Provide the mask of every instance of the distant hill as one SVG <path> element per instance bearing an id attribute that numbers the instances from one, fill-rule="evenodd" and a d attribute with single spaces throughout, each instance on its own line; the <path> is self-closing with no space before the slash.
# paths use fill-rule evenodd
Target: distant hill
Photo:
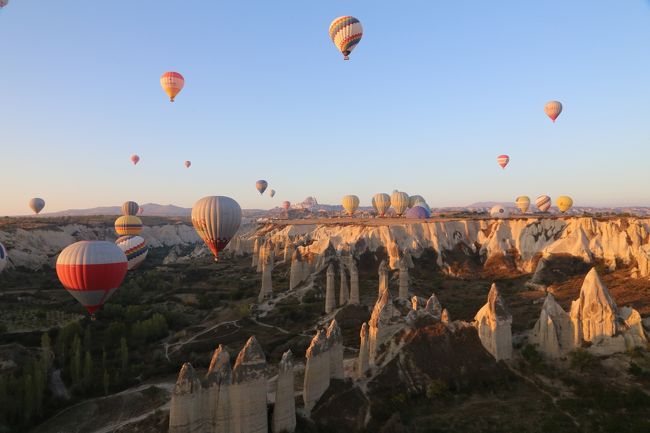
<path id="1" fill-rule="evenodd" d="M 163 205 L 154 203 L 141 204 L 143 211 L 142 216 L 173 217 L 189 217 L 191 214 L 191 208 L 180 207 L 172 204 Z M 104 206 L 95 208 L 81 209 L 73 209 L 56 212 L 46 213 L 42 213 L 41 216 L 57 217 L 66 216 L 74 216 L 121 215 L 121 206 Z M 245 209 L 241 211 L 245 217 L 258 217 L 263 215 L 268 211 L 256 209 Z"/>

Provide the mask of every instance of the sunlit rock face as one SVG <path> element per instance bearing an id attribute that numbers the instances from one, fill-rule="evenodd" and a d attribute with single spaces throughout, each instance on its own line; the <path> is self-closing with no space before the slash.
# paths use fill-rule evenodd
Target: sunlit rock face
<path id="1" fill-rule="evenodd" d="M 232 374 L 231 399 L 232 431 L 236 433 L 268 433 L 267 408 L 267 367 L 265 355 L 255 337 L 250 337 L 246 344 L 237 357 Z"/>
<path id="2" fill-rule="evenodd" d="M 409 284 L 409 280 L 408 265 L 403 259 L 400 264 L 399 271 L 399 292 L 398 299 L 407 300 L 408 298 Z"/>
<path id="3" fill-rule="evenodd" d="M 296 427 L 296 419 L 294 389 L 294 379 L 293 356 L 290 350 L 284 353 L 278 367 L 278 375 L 276 383 L 275 402 L 272 420 L 272 429 L 273 433 L 280 433 L 284 432 L 291 433 L 295 431 Z"/>
<path id="4" fill-rule="evenodd" d="M 389 290 L 384 290 L 374 306 L 369 324 L 368 344 L 369 356 L 369 361 L 371 365 L 376 363 L 378 355 L 382 345 L 386 344 L 395 333 L 405 326 L 401 316 L 399 310 L 395 307 Z"/>
<path id="5" fill-rule="evenodd" d="M 347 281 L 347 277 L 345 268 L 342 263 L 340 266 L 340 280 L 339 301 L 339 305 L 342 306 L 346 305 L 348 303 L 350 294 Z"/>
<path id="6" fill-rule="evenodd" d="M 330 365 L 330 377 L 333 379 L 344 379 L 344 368 L 343 361 L 344 349 L 342 341 L 341 330 L 336 321 L 337 320 L 332 320 L 327 330 L 327 337 L 330 354 L 329 353 Z"/>
<path id="7" fill-rule="evenodd" d="M 329 346 L 326 331 L 320 329 L 312 340 L 310 345 L 306 352 L 306 361 L 304 377 L 303 396 L 305 410 L 308 414 L 319 399 L 327 389 L 330 383 L 330 371 Z"/>
<path id="8" fill-rule="evenodd" d="M 427 301 L 425 307 L 425 311 L 434 317 L 435 319 L 440 320 L 442 315 L 442 308 L 440 302 L 433 292 L 431 296 Z"/>
<path id="9" fill-rule="evenodd" d="M 219 432 L 231 432 L 230 428 L 232 423 L 230 399 L 230 386 L 232 382 L 232 372 L 230 364 L 230 353 L 220 344 L 213 354 L 206 378 L 204 383 L 205 387 L 203 399 L 204 409 L 203 409 L 209 420 L 210 431 Z"/>
<path id="10" fill-rule="evenodd" d="M 536 323 L 531 336 L 531 341 L 539 346 L 539 350 L 549 357 L 558 357 L 563 355 L 575 348 L 573 324 L 568 313 L 563 310 L 561 306 L 557 303 L 553 295 L 548 293 L 542 308 L 539 318 Z"/>
<path id="11" fill-rule="evenodd" d="M 272 279 L 272 273 L 274 264 L 273 257 L 273 253 L 259 260 L 263 260 L 262 265 L 262 284 L 260 292 L 258 297 L 258 301 L 260 302 L 273 296 Z"/>
<path id="12" fill-rule="evenodd" d="M 360 378 L 364 376 L 366 372 L 369 368 L 369 329 L 368 325 L 365 321 L 362 325 L 360 332 L 360 346 L 358 358 L 357 363 L 357 374 Z"/>
<path id="13" fill-rule="evenodd" d="M 290 291 L 294 289 L 301 283 L 306 279 L 305 264 L 299 250 L 297 248 L 293 253 L 291 258 L 290 279 L 289 285 Z"/>
<path id="14" fill-rule="evenodd" d="M 191 364 L 186 362 L 181 369 L 176 384 L 172 393 L 172 397 L 170 407 L 170 416 L 169 433 L 193 433 L 201 430 L 209 422 L 202 410 L 203 408 L 202 400 L 203 396 L 203 391 L 200 380 Z"/>
<path id="15" fill-rule="evenodd" d="M 512 334 L 511 330 L 512 316 L 507 309 L 504 300 L 500 295 L 496 284 L 492 284 L 488 297 L 488 301 L 479 311 L 475 317 L 475 325 L 477 328 L 480 340 L 487 351 L 491 353 L 497 361 L 504 359 L 510 359 L 512 354 Z"/>
<path id="16" fill-rule="evenodd" d="M 356 264 L 354 260 L 350 260 L 350 296 L 349 303 L 352 305 L 360 305 L 359 284 L 359 278 L 358 269 Z"/>
<path id="17" fill-rule="evenodd" d="M 378 292 L 378 298 L 380 298 L 383 292 L 389 290 L 389 272 L 388 267 L 385 260 L 380 263 L 378 270 L 379 281 Z"/>
<path id="18" fill-rule="evenodd" d="M 335 272 L 334 268 L 332 264 L 330 264 L 327 270 L 326 277 L 326 285 L 325 308 L 325 312 L 328 314 L 332 312 L 336 308 L 335 287 Z"/>

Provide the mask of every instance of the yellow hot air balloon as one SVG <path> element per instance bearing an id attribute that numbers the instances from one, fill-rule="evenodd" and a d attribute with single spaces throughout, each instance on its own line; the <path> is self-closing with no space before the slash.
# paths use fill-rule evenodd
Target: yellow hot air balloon
<path id="1" fill-rule="evenodd" d="M 521 212 L 525 214 L 528 210 L 531 202 L 529 197 L 527 196 L 521 196 L 517 197 L 515 202 L 516 206 Z"/>
<path id="2" fill-rule="evenodd" d="M 116 219 L 115 224 L 115 229 L 116 233 L 120 236 L 133 235 L 139 235 L 142 230 L 142 222 L 140 218 L 136 216 L 130 215 L 126 215 L 120 217 Z"/>
<path id="3" fill-rule="evenodd" d="M 409 197 L 407 193 L 398 191 L 394 191 L 391 196 L 391 205 L 395 211 L 398 216 L 400 216 L 405 212 L 409 205 Z"/>
<path id="4" fill-rule="evenodd" d="M 573 205 L 573 201 L 571 197 L 567 196 L 561 196 L 556 199 L 556 204 L 559 209 L 562 213 L 564 213 L 570 209 Z"/>
<path id="5" fill-rule="evenodd" d="M 184 77 L 180 73 L 176 72 L 166 72 L 162 74 L 160 79 L 160 83 L 164 91 L 166 92 L 170 99 L 170 102 L 174 102 L 175 98 L 178 94 L 183 89 L 184 85 Z"/>
<path id="6" fill-rule="evenodd" d="M 390 208 L 391 204 L 391 198 L 389 194 L 383 193 L 379 193 L 374 195 L 372 199 L 372 204 L 376 211 L 379 216 L 384 216 L 386 211 Z"/>
<path id="7" fill-rule="evenodd" d="M 343 197 L 342 202 L 343 207 L 348 214 L 350 216 L 354 214 L 354 213 L 357 209 L 359 205 L 359 198 L 355 195 L 347 195 Z"/>

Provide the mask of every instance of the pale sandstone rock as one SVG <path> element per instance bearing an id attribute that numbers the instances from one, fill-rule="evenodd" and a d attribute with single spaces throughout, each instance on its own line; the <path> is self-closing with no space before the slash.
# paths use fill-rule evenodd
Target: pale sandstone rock
<path id="1" fill-rule="evenodd" d="M 400 263 L 399 272 L 399 292 L 398 299 L 404 300 L 408 300 L 409 281 L 408 266 L 406 262 L 402 260 Z"/>
<path id="2" fill-rule="evenodd" d="M 394 307 L 391 295 L 389 290 L 384 290 L 374 306 L 369 324 L 369 361 L 371 365 L 375 365 L 380 348 L 383 344 L 387 343 L 394 334 L 404 326 L 401 322 L 401 316 L 398 310 Z"/>
<path id="3" fill-rule="evenodd" d="M 380 298 L 383 292 L 389 290 L 389 271 L 385 259 L 380 263 L 378 271 L 379 279 L 378 294 L 378 298 Z"/>
<path id="4" fill-rule="evenodd" d="M 357 364 L 357 374 L 359 378 L 363 377 L 369 368 L 369 328 L 367 322 L 363 322 L 360 332 L 360 346 Z"/>
<path id="5" fill-rule="evenodd" d="M 268 433 L 267 408 L 267 396 L 266 359 L 262 348 L 254 337 L 250 337 L 246 344 L 237 357 L 232 375 L 231 396 L 232 433 Z"/>
<path id="6" fill-rule="evenodd" d="M 350 298 L 349 303 L 352 305 L 360 305 L 359 286 L 359 279 L 358 270 L 354 259 L 351 259 L 350 264 Z"/>
<path id="7" fill-rule="evenodd" d="M 350 292 L 349 291 L 346 273 L 345 268 L 342 263 L 340 266 L 340 282 L 339 301 L 339 305 L 342 306 L 346 305 L 348 303 L 349 297 Z"/>
<path id="8" fill-rule="evenodd" d="M 280 362 L 276 385 L 275 402 L 272 421 L 273 425 L 273 433 L 280 433 L 284 432 L 291 433 L 295 431 L 296 427 L 296 414 L 295 407 L 294 386 L 293 353 L 289 350 L 284 353 Z"/>
<path id="9" fill-rule="evenodd" d="M 326 287 L 325 308 L 325 312 L 328 314 L 332 312 L 336 308 L 335 291 L 335 285 L 334 281 L 335 277 L 335 272 L 334 268 L 332 264 L 330 264 L 327 270 L 326 277 Z"/>
<path id="10" fill-rule="evenodd" d="M 330 383 L 330 368 L 329 349 L 325 330 L 319 330 L 312 340 L 310 345 L 306 352 L 306 361 L 304 377 L 303 396 L 305 411 L 309 414 L 311 410 L 319 399 L 327 389 Z"/>
<path id="11" fill-rule="evenodd" d="M 327 337 L 329 349 L 330 369 L 330 377 L 333 379 L 344 379 L 344 370 L 343 359 L 344 349 L 342 341 L 341 330 L 334 318 L 327 329 Z"/>
<path id="12" fill-rule="evenodd" d="M 425 311 L 434 317 L 435 319 L 440 320 L 442 315 L 442 309 L 441 305 L 434 292 L 426 302 Z"/>
<path id="13" fill-rule="evenodd" d="M 536 323 L 531 338 L 532 342 L 537 344 L 541 352 L 550 357 L 558 357 L 563 355 L 575 348 L 573 325 L 569 315 L 562 308 L 556 301 L 552 294 L 548 293 L 541 310 L 540 317 Z"/>
<path id="14" fill-rule="evenodd" d="M 232 372 L 230 364 L 230 355 L 222 345 L 218 346 L 213 355 L 205 381 L 205 385 L 203 401 L 206 406 L 204 410 L 208 417 L 211 432 L 220 433 L 227 433 L 231 431 L 231 423 L 230 386 L 232 382 Z"/>
<path id="15" fill-rule="evenodd" d="M 202 401 L 203 392 L 200 381 L 194 369 L 190 363 L 184 363 L 180 371 L 172 395 L 170 406 L 170 412 L 169 433 L 193 433 L 202 431 L 208 421 L 205 415 L 201 410 L 203 408 Z"/>
<path id="16" fill-rule="evenodd" d="M 507 309 L 503 300 L 499 293 L 496 284 L 492 284 L 488 297 L 488 301 L 479 311 L 475 317 L 475 322 L 481 342 L 488 352 L 492 354 L 497 361 L 504 359 L 510 359 L 512 354 L 512 335 L 511 330 L 512 316 Z"/>

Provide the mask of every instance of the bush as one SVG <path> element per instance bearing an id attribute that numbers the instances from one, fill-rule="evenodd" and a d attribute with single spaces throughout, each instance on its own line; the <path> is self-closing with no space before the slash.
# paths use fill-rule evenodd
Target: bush
<path id="1" fill-rule="evenodd" d="M 449 393 L 449 388 L 446 382 L 440 379 L 433 379 L 428 385 L 426 391 L 426 395 L 428 399 L 432 400 L 447 397 Z"/>
<path id="2" fill-rule="evenodd" d="M 586 350 L 582 349 L 577 349 L 569 353 L 570 364 L 571 368 L 582 372 L 593 369 L 599 366 L 600 362 L 598 358 Z"/>
<path id="3" fill-rule="evenodd" d="M 533 369 L 537 369 L 544 365 L 544 360 L 542 354 L 537 350 L 535 346 L 528 344 L 522 349 L 521 354 L 524 359 Z"/>

